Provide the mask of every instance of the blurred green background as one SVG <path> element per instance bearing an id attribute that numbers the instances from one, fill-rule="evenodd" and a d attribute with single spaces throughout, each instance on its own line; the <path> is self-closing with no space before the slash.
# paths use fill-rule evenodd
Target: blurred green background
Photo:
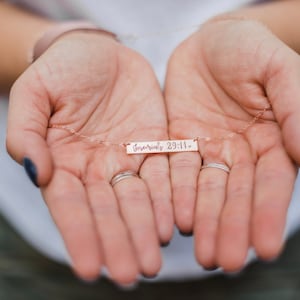
<path id="1" fill-rule="evenodd" d="M 0 300 L 70 300 L 84 299 L 89 300 L 131 299 L 154 300 L 158 299 L 167 300 L 187 299 L 198 300 L 217 300 L 221 299 L 240 300 L 300 300 L 300 232 L 294 235 L 289 241 L 284 252 L 277 261 L 270 263 L 257 262 L 251 265 L 239 276 L 216 276 L 208 279 L 183 282 L 141 283 L 136 289 L 123 290 L 107 280 L 103 279 L 91 284 L 83 283 L 75 277 L 68 268 L 53 262 L 42 256 L 24 242 L 0 216 Z"/>

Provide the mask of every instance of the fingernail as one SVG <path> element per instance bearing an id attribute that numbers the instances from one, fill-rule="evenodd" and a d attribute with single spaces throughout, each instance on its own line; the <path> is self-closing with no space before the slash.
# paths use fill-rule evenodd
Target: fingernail
<path id="1" fill-rule="evenodd" d="M 87 279 L 79 277 L 77 277 L 79 281 L 83 283 L 88 285 L 92 285 L 96 284 L 99 280 L 99 277 L 92 279 Z"/>
<path id="2" fill-rule="evenodd" d="M 183 232 L 179 230 L 180 235 L 181 235 L 185 237 L 191 237 L 193 235 L 193 231 L 187 232 Z"/>
<path id="3" fill-rule="evenodd" d="M 137 288 L 138 284 L 138 282 L 136 282 L 128 284 L 122 284 L 113 282 L 117 287 L 123 290 L 129 290 L 129 291 L 134 289 Z"/>
<path id="4" fill-rule="evenodd" d="M 161 242 L 160 246 L 164 248 L 166 247 L 170 244 L 169 240 L 168 242 Z"/>
<path id="5" fill-rule="evenodd" d="M 157 277 L 157 274 L 151 275 L 146 274 L 142 273 L 141 275 L 145 278 L 148 279 L 152 279 Z"/>
<path id="6" fill-rule="evenodd" d="M 23 166 L 26 172 L 26 173 L 32 182 L 36 187 L 39 187 L 37 181 L 37 170 L 35 165 L 29 158 L 25 157 L 23 160 Z"/>
<path id="7" fill-rule="evenodd" d="M 219 266 L 213 266 L 209 267 L 203 267 L 204 270 L 209 271 L 213 271 L 219 268 L 217 267 Z"/>

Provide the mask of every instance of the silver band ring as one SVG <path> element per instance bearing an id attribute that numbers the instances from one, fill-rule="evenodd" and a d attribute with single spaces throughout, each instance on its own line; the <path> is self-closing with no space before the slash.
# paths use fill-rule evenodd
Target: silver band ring
<path id="1" fill-rule="evenodd" d="M 207 168 L 215 168 L 220 169 L 228 173 L 230 172 L 230 168 L 227 165 L 219 163 L 210 163 L 203 165 L 201 168 L 201 170 Z"/>
<path id="2" fill-rule="evenodd" d="M 127 179 L 133 177 L 139 177 L 139 176 L 136 172 L 129 170 L 116 174 L 111 180 L 110 183 L 112 187 L 117 183 L 121 181 L 122 180 Z"/>

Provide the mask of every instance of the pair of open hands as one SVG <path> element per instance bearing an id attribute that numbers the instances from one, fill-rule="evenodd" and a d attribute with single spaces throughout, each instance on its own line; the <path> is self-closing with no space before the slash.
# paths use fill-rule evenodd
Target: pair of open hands
<path id="1" fill-rule="evenodd" d="M 282 247 L 282 238 L 287 210 L 296 176 L 295 162 L 300 162 L 300 128 L 299 124 L 300 115 L 300 62 L 299 56 L 257 22 L 241 20 L 221 20 L 208 23 L 181 44 L 170 57 L 163 94 L 149 64 L 138 54 L 104 34 L 73 32 L 58 40 L 17 80 L 11 92 L 7 141 L 8 151 L 15 160 L 21 163 L 25 156 L 34 162 L 43 196 L 62 235 L 73 262 L 73 268 L 79 276 L 88 280 L 97 277 L 102 266 L 107 268 L 112 279 L 120 283 L 133 283 L 139 273 L 149 276 L 155 275 L 161 267 L 160 244 L 170 241 L 175 223 L 181 232 L 193 232 L 195 240 L 195 255 L 200 264 L 207 268 L 219 266 L 228 271 L 237 270 L 243 266 L 249 247 L 253 246 L 260 257 L 269 259 L 278 255 Z M 200 142 L 200 152 L 145 155 L 127 155 L 123 148 L 115 146 L 99 146 L 73 136 L 66 131 L 48 127 L 52 124 L 66 125 L 85 135 L 119 143 L 140 140 L 158 140 L 194 138 L 198 136 L 223 136 L 247 126 L 258 112 L 269 106 L 273 107 L 244 133 L 222 141 Z M 125 170 L 135 170 L 141 177 L 135 177 L 124 180 L 112 187 L 110 181 L 114 175 Z M 225 163 L 231 169 L 229 174 L 217 169 L 200 170 L 203 161 Z"/>

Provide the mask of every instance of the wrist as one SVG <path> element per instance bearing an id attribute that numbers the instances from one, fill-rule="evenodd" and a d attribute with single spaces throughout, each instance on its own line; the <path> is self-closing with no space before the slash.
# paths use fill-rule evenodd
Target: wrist
<path id="1" fill-rule="evenodd" d="M 100 28 L 93 24 L 89 22 L 83 21 L 71 21 L 67 22 L 63 22 L 55 24 L 49 28 L 37 39 L 32 48 L 29 55 L 29 63 L 33 62 L 38 58 L 53 44 L 59 39 L 68 34 L 73 33 L 97 33 L 106 35 L 112 37 L 116 39 L 115 34 L 106 30 Z"/>
<path id="2" fill-rule="evenodd" d="M 219 15 L 209 20 L 208 23 L 210 22 L 230 20 L 251 21 L 256 22 L 267 28 L 275 35 L 291 48 L 299 53 L 300 53 L 300 42 L 298 30 L 300 23 L 299 15 L 300 5 L 300 1 L 290 0 L 284 1 L 275 1 L 268 3 L 252 5 L 238 10 Z"/>
<path id="3" fill-rule="evenodd" d="M 220 22 L 228 22 L 226 23 L 233 22 L 253 22 L 267 28 L 267 27 L 264 23 L 259 20 L 254 18 L 255 17 L 247 16 L 247 15 L 240 12 L 228 12 L 213 17 L 207 20 L 203 25 L 211 25 L 216 24 Z"/>

